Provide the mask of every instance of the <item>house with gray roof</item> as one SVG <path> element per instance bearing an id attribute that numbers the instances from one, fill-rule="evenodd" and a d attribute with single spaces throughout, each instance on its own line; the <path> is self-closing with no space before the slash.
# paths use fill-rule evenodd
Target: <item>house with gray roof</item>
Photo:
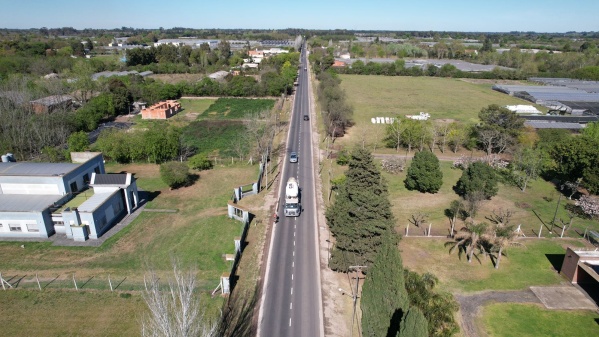
<path id="1" fill-rule="evenodd" d="M 115 174 L 105 174 L 102 153 L 71 153 L 73 163 L 0 162 L 0 237 L 17 238 L 47 238 L 56 234 L 79 241 L 98 238 L 110 229 L 119 219 L 135 210 L 139 201 L 135 179 L 131 173 Z"/>

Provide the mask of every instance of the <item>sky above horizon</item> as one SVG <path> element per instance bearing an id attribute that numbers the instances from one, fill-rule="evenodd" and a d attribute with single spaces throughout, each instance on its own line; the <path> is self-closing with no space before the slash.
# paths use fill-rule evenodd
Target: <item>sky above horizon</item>
<path id="1" fill-rule="evenodd" d="M 362 1 L 348 0 L 344 1 L 308 0 L 295 4 L 272 0 L 252 1 L 244 0 L 214 1 L 180 0 L 165 1 L 151 0 L 106 0 L 102 1 L 60 0 L 0 0 L 0 28 L 57 28 L 62 27 L 106 29 L 129 27 L 150 29 L 180 27 L 201 29 L 207 28 L 280 29 L 289 28 L 368 30 L 421 31 L 508 32 L 513 31 L 533 31 L 538 32 L 599 31 L 599 0 L 507 0 L 499 1 L 477 0 L 462 0 L 394 1 L 384 0 Z"/>

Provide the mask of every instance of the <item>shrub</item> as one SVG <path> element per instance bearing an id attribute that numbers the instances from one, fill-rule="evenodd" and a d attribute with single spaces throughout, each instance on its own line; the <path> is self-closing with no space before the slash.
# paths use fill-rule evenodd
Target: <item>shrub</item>
<path id="1" fill-rule="evenodd" d="M 162 181 L 172 188 L 176 188 L 178 187 L 185 186 L 190 180 L 189 172 L 188 167 L 185 163 L 177 162 L 168 162 L 160 165 L 160 173 Z"/>
<path id="2" fill-rule="evenodd" d="M 204 154 L 196 154 L 189 159 L 188 164 L 191 169 L 202 170 L 208 170 L 213 168 L 213 162 Z"/>

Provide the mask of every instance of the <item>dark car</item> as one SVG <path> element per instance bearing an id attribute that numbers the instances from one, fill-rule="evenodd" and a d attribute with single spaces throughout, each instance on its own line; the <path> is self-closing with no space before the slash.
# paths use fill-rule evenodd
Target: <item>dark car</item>
<path id="1" fill-rule="evenodd" d="M 309 115 L 303 115 L 303 120 L 307 121 L 308 119 L 309 121 Z"/>
<path id="2" fill-rule="evenodd" d="M 289 162 L 292 163 L 297 163 L 298 161 L 298 156 L 296 152 L 291 152 L 289 158 Z"/>

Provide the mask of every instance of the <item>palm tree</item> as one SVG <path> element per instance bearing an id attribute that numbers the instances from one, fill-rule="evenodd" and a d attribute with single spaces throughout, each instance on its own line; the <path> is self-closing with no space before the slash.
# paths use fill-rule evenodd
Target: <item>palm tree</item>
<path id="1" fill-rule="evenodd" d="M 505 255 L 504 251 L 508 246 L 517 245 L 521 245 L 521 243 L 516 242 L 515 239 L 518 236 L 514 229 L 514 225 L 510 226 L 497 226 L 495 230 L 495 237 L 492 244 L 492 251 L 497 252 L 496 260 L 495 265 L 495 269 L 499 269 L 500 260 L 502 255 Z"/>
<path id="2" fill-rule="evenodd" d="M 458 248 L 458 254 L 465 253 L 468 258 L 468 262 L 471 263 L 475 248 L 482 252 L 485 252 L 485 243 L 490 241 L 488 233 L 488 224 L 484 223 L 475 224 L 473 223 L 467 223 L 454 237 L 454 241 L 447 242 L 444 246 L 451 246 L 449 253 L 451 254 L 455 248 Z"/>

